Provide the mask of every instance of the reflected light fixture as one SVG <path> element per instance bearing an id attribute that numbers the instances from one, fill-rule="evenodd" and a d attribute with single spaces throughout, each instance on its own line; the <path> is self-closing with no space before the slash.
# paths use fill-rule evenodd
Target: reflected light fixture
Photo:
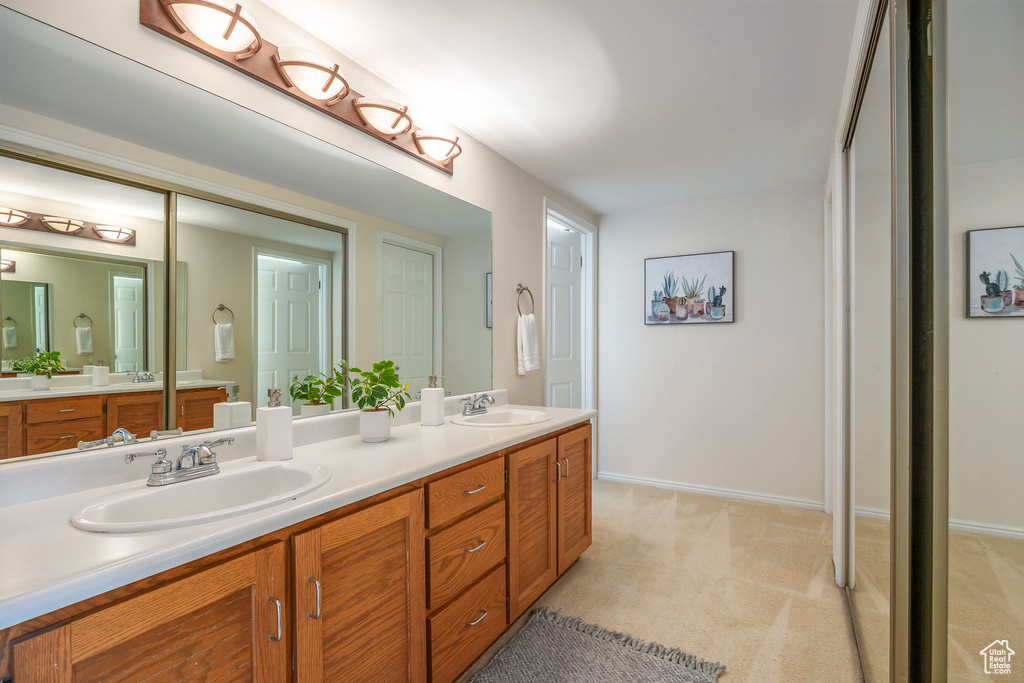
<path id="1" fill-rule="evenodd" d="M 124 242 L 131 238 L 135 233 L 133 229 L 107 225 L 96 225 L 94 228 L 95 231 L 102 239 L 117 242 Z"/>
<path id="2" fill-rule="evenodd" d="M 9 226 L 14 226 L 24 224 L 28 219 L 28 214 L 22 211 L 5 207 L 0 207 L 0 225 Z"/>
<path id="3" fill-rule="evenodd" d="M 190 32 L 207 45 L 223 52 L 233 53 L 237 60 L 249 58 L 261 49 L 263 42 L 255 22 L 249 13 L 238 4 L 222 0 L 161 0 L 165 11 L 181 33 Z"/>
<path id="4" fill-rule="evenodd" d="M 14 260 L 6 259 L 0 259 L 0 271 L 5 272 L 16 272 L 16 263 Z"/>
<path id="5" fill-rule="evenodd" d="M 323 102 L 327 106 L 333 105 L 345 97 L 349 92 L 349 87 L 338 65 L 307 49 L 296 47 L 280 47 L 273 59 L 283 79 L 290 87 L 294 87 L 313 99 Z"/>
<path id="6" fill-rule="evenodd" d="M 408 132 L 413 126 L 412 120 L 408 113 L 408 107 L 384 98 L 362 97 L 354 101 L 353 105 L 364 122 L 378 132 L 393 139 L 404 133 Z"/>
<path id="7" fill-rule="evenodd" d="M 81 231 L 84 226 L 84 222 L 76 219 L 63 218 L 50 216 L 44 216 L 41 221 L 52 231 L 69 234 L 73 234 Z"/>
<path id="8" fill-rule="evenodd" d="M 458 137 L 449 137 L 420 130 L 416 130 L 413 135 L 418 149 L 427 156 L 443 164 L 447 164 L 462 153 Z"/>

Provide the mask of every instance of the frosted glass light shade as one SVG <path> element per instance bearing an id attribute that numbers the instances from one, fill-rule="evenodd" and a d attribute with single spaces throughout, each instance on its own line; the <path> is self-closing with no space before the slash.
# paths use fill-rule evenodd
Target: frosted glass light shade
<path id="1" fill-rule="evenodd" d="M 169 0 L 166 5 L 168 13 L 180 29 L 189 31 L 205 44 L 223 52 L 236 53 L 237 59 L 243 59 L 256 53 L 262 45 L 258 29 L 251 15 L 238 4 L 222 0 Z"/>
<path id="2" fill-rule="evenodd" d="M 16 263 L 14 260 L 6 259 L 0 259 L 0 271 L 5 272 L 15 272 L 16 268 Z"/>
<path id="3" fill-rule="evenodd" d="M 101 238 L 108 241 L 123 242 L 131 238 L 135 233 L 133 229 L 107 225 L 97 225 L 94 229 Z"/>
<path id="4" fill-rule="evenodd" d="M 5 207 L 0 207 L 0 225 L 11 226 L 20 225 L 28 220 L 28 216 L 25 212 Z"/>
<path id="5" fill-rule="evenodd" d="M 337 64 L 307 49 L 296 47 L 280 47 L 275 61 L 282 76 L 288 85 L 296 88 L 311 98 L 324 102 L 328 105 L 338 102 L 348 94 L 348 85 Z"/>
<path id="6" fill-rule="evenodd" d="M 408 107 L 387 99 L 363 97 L 358 99 L 353 103 L 358 113 L 365 123 L 382 134 L 395 138 L 411 129 L 413 125 L 412 119 L 407 113 Z"/>
<path id="7" fill-rule="evenodd" d="M 71 234 L 79 232 L 84 226 L 84 222 L 80 220 L 49 216 L 45 216 L 42 220 L 45 225 L 50 229 L 56 232 Z"/>
<path id="8" fill-rule="evenodd" d="M 459 138 L 422 131 L 415 131 L 414 138 L 417 146 L 421 153 L 443 164 L 447 164 L 462 153 L 462 147 L 458 144 Z"/>

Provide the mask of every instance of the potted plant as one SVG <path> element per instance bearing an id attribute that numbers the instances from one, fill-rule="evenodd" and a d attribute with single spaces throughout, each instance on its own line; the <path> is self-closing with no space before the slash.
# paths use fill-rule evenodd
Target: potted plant
<path id="1" fill-rule="evenodd" d="M 990 273 L 986 272 L 982 272 L 979 276 L 980 281 L 985 285 L 986 293 L 980 297 L 982 310 L 988 313 L 996 313 L 1004 309 L 1005 304 L 1003 292 L 1007 283 L 1007 277 L 1005 271 L 999 271 L 996 277 L 996 281 L 992 283 Z"/>
<path id="2" fill-rule="evenodd" d="M 293 401 L 303 401 L 300 410 L 301 417 L 309 417 L 328 414 L 332 411 L 334 399 L 342 396 L 346 381 L 347 365 L 344 360 L 330 366 L 330 373 L 313 375 L 309 375 L 301 380 L 294 376 L 288 390 Z"/>
<path id="3" fill-rule="evenodd" d="M 352 400 L 360 409 L 360 433 L 364 442 L 371 443 L 387 441 L 390 435 L 390 420 L 394 413 L 403 409 L 410 396 L 407 390 L 409 385 L 400 382 L 394 361 L 384 360 L 373 364 L 371 371 L 364 371 L 354 367 L 350 368 L 348 374 Z"/>
<path id="4" fill-rule="evenodd" d="M 56 351 L 49 352 L 41 351 L 34 357 L 25 360 L 22 368 L 24 372 L 31 375 L 31 389 L 36 390 L 48 390 L 52 376 L 63 371 L 64 367 L 60 358 L 60 352 Z"/>
<path id="5" fill-rule="evenodd" d="M 656 290 L 652 293 L 651 309 L 651 313 L 652 317 L 657 317 L 657 309 L 659 305 L 663 303 L 662 300 L 662 296 L 663 292 Z"/>
<path id="6" fill-rule="evenodd" d="M 1017 271 L 1016 275 L 1020 280 L 1019 284 L 1013 286 L 1013 305 L 1018 306 L 1024 306 L 1024 268 L 1012 253 L 1010 255 L 1014 262 Z"/>
<path id="7" fill-rule="evenodd" d="M 683 293 L 686 298 L 686 307 L 689 315 L 702 315 L 704 312 L 704 300 L 699 297 L 703 290 L 707 275 L 705 274 L 704 278 L 698 282 L 695 276 L 691 282 L 684 277 L 682 281 L 682 287 Z"/>
<path id="8" fill-rule="evenodd" d="M 708 291 L 708 297 L 709 301 L 708 305 L 711 318 L 715 320 L 720 320 L 725 317 L 726 307 L 722 300 L 727 289 L 724 285 L 719 288 L 716 294 L 716 287 L 710 287 Z"/>
<path id="9" fill-rule="evenodd" d="M 671 313 L 674 314 L 676 310 L 676 297 L 679 285 L 679 281 L 676 277 L 673 272 L 669 271 L 663 276 L 663 289 L 662 296 L 660 297 L 661 301 L 667 305 Z"/>

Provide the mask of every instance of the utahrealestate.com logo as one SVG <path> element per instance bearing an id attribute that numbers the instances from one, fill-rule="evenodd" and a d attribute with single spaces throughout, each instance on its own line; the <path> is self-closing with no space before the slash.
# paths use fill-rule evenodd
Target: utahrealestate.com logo
<path id="1" fill-rule="evenodd" d="M 980 653 L 984 659 L 984 672 L 987 674 L 1011 674 L 1011 657 L 1016 653 L 1010 648 L 1007 640 L 996 640 L 986 647 Z"/>

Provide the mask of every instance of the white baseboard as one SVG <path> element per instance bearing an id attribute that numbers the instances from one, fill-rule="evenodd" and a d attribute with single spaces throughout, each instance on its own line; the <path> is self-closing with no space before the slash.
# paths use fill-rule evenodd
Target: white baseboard
<path id="1" fill-rule="evenodd" d="M 824 512 L 824 503 L 800 498 L 781 496 L 731 489 L 632 476 L 606 472 L 598 472 L 597 479 L 652 487 L 683 492 L 741 500 L 760 503 L 777 505 Z"/>
<path id="2" fill-rule="evenodd" d="M 949 529 L 954 531 L 1007 538 L 1017 540 L 1024 540 L 1024 528 L 1002 525 L 973 522 L 965 520 L 949 519 Z M 856 507 L 856 516 L 861 517 L 888 521 L 890 513 L 886 510 L 868 507 Z"/>

